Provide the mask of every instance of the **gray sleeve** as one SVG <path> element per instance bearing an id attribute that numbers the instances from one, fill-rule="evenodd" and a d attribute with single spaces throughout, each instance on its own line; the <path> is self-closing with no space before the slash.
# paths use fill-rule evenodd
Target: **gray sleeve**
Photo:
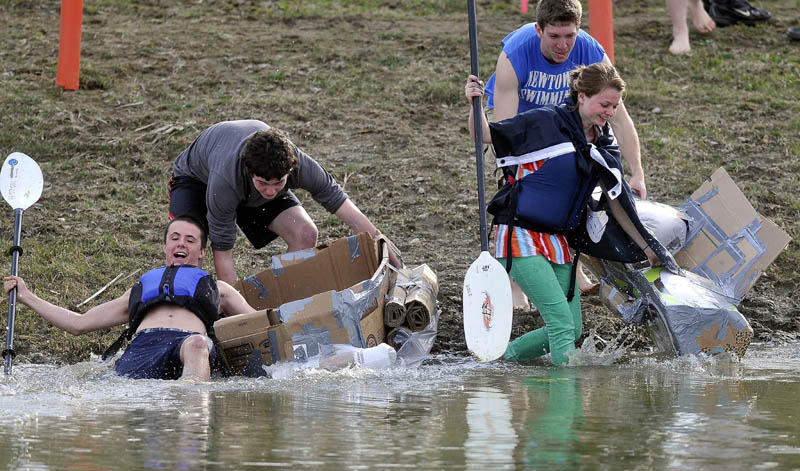
<path id="1" fill-rule="evenodd" d="M 212 249 L 223 251 L 233 249 L 238 234 L 236 223 L 237 208 L 240 202 L 240 196 L 241 189 L 231 184 L 223 178 L 213 173 L 210 175 L 206 193 L 207 219 L 209 230 L 209 237 Z"/>
<path id="2" fill-rule="evenodd" d="M 298 188 L 303 189 L 309 192 L 314 200 L 324 207 L 329 213 L 335 213 L 348 198 L 348 196 L 330 174 L 324 169 L 318 163 L 299 148 L 295 147 L 299 162 L 296 168 L 290 174 L 288 186 L 291 188 Z"/>

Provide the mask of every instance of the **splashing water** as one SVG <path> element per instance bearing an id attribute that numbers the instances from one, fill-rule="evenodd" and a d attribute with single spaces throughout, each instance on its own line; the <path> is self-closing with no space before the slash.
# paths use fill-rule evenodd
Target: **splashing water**
<path id="1" fill-rule="evenodd" d="M 568 354 L 569 358 L 569 366 L 593 366 L 598 365 L 607 366 L 619 361 L 627 352 L 634 340 L 629 334 L 629 330 L 626 325 L 615 337 L 608 341 L 604 339 L 593 329 L 589 332 L 579 348 L 573 352 Z"/>

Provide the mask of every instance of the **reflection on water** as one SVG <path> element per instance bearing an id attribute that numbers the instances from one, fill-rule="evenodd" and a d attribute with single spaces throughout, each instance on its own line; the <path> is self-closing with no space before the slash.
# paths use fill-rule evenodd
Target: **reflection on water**
<path id="1" fill-rule="evenodd" d="M 513 453 L 517 445 L 517 435 L 512 425 L 512 409 L 509 395 L 497 388 L 479 388 L 469 393 L 466 408 L 466 414 L 468 434 L 464 446 L 466 460 L 468 469 L 484 470 L 490 467 L 494 469 L 513 469 L 514 460 Z"/>
<path id="2" fill-rule="evenodd" d="M 797 402 L 800 385 L 800 355 L 796 346 L 751 348 L 741 363 L 719 358 L 685 358 L 669 360 L 629 356 L 614 365 L 583 350 L 580 368 L 475 363 L 467 358 L 435 357 L 417 368 L 398 368 L 380 371 L 353 369 L 336 372 L 303 370 L 279 380 L 237 378 L 201 384 L 146 380 L 134 381 L 116 377 L 103 364 L 91 362 L 60 368 L 36 365 L 16 365 L 12 376 L 0 377 L 0 465 L 8 469 L 282 469 L 291 468 L 352 469 L 399 468 L 450 469 L 800 469 L 800 429 Z"/>

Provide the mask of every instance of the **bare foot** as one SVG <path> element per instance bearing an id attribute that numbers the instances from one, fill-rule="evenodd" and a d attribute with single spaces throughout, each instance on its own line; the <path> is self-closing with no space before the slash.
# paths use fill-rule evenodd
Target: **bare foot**
<path id="1" fill-rule="evenodd" d="M 585 295 L 594 294 L 599 291 L 599 284 L 594 282 L 584 273 L 582 269 L 579 269 L 577 275 L 577 284 L 579 289 L 581 293 Z"/>
<path id="2" fill-rule="evenodd" d="M 511 283 L 512 293 L 512 302 L 513 310 L 530 311 L 531 309 L 531 305 L 528 298 L 522 290 L 513 279 L 510 279 Z"/>
<path id="3" fill-rule="evenodd" d="M 707 13 L 702 4 L 701 0 L 689 0 L 689 8 L 691 13 L 693 25 L 698 32 L 705 34 L 712 32 L 715 29 L 716 25 L 713 19 Z"/>
<path id="4" fill-rule="evenodd" d="M 672 43 L 669 48 L 669 52 L 675 55 L 686 54 L 692 51 L 691 50 L 688 35 L 684 37 L 675 37 Z"/>

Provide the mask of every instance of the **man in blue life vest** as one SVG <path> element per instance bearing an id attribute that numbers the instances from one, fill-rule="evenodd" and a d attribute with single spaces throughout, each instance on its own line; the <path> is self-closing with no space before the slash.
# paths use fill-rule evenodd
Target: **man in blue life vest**
<path id="1" fill-rule="evenodd" d="M 125 332 L 132 341 L 114 366 L 117 374 L 133 378 L 210 380 L 211 365 L 218 357 L 210 337 L 212 324 L 220 315 L 234 315 L 255 311 L 230 284 L 215 279 L 199 268 L 206 253 L 207 235 L 202 225 L 190 217 L 180 217 L 172 220 L 166 227 L 163 247 L 167 265 L 147 272 L 133 287 L 117 298 L 97 306 L 82 314 L 54 305 L 40 298 L 28 289 L 23 279 L 15 276 L 4 277 L 4 288 L 6 293 L 17 287 L 17 299 L 57 327 L 74 335 L 78 335 L 129 323 L 129 330 Z"/>

